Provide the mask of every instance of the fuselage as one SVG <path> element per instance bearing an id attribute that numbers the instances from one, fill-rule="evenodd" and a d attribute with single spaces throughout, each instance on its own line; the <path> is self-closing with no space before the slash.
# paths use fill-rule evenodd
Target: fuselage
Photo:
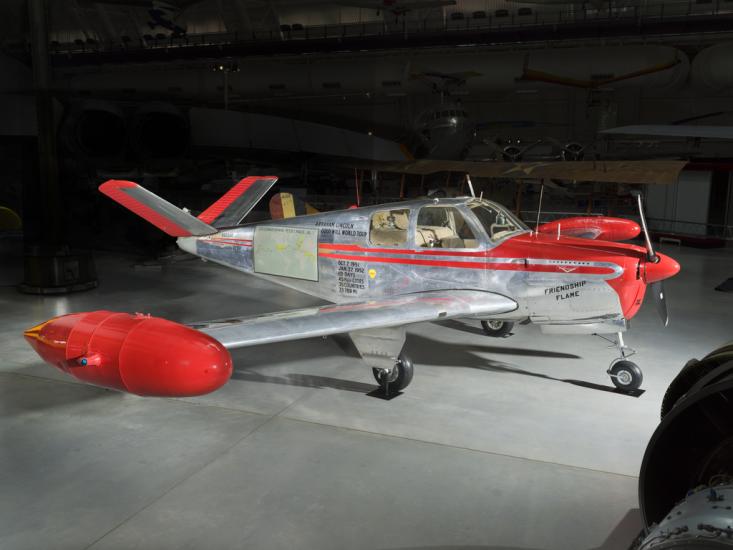
<path id="1" fill-rule="evenodd" d="M 503 295 L 517 301 L 518 309 L 500 318 L 531 321 L 544 324 L 607 323 L 623 331 L 626 321 L 635 315 L 641 305 L 646 285 L 644 278 L 645 249 L 634 245 L 541 234 L 531 231 L 502 206 L 485 200 L 461 198 L 457 199 L 421 200 L 344 210 L 228 228 L 210 236 L 179 238 L 179 247 L 201 257 L 335 303 L 345 303 L 434 290 L 457 289 L 483 290 Z"/>

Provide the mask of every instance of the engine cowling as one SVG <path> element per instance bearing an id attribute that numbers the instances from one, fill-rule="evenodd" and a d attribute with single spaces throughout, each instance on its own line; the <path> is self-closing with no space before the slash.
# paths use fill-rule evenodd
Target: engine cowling
<path id="1" fill-rule="evenodd" d="M 631 220 L 604 216 L 581 216 L 561 219 L 543 224 L 538 227 L 538 232 L 549 234 L 559 234 L 563 236 L 577 237 L 609 241 L 622 241 L 636 238 L 640 233 L 641 229 L 638 223 Z"/>
<path id="2" fill-rule="evenodd" d="M 228 381 L 232 372 L 232 360 L 228 351 L 221 343 L 207 335 L 178 323 L 147 315 L 122 313 L 101 310 L 92 312 L 70 314 L 54 318 L 29 329 L 23 335 L 44 361 L 84 382 L 144 396 L 179 397 L 202 395 L 216 390 Z"/>

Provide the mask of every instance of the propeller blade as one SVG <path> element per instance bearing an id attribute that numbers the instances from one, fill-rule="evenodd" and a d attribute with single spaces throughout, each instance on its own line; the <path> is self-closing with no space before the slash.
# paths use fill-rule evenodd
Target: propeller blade
<path id="1" fill-rule="evenodd" d="M 654 296 L 655 304 L 659 315 L 665 327 L 668 325 L 669 317 L 666 302 L 666 298 L 663 281 L 658 281 L 650 284 Z"/>
<path id="2" fill-rule="evenodd" d="M 653 249 L 651 242 L 650 234 L 649 234 L 644 213 L 641 193 L 637 192 L 636 194 L 642 231 L 644 235 L 647 249 L 647 260 L 655 263 L 659 260 Z"/>

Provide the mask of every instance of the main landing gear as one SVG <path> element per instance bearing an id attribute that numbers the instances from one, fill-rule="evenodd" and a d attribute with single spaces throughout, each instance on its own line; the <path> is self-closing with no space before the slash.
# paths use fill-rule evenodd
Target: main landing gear
<path id="1" fill-rule="evenodd" d="M 614 344 L 619 350 L 620 356 L 612 361 L 607 372 L 616 388 L 625 392 L 632 392 L 640 388 L 643 381 L 643 374 L 640 368 L 634 363 L 626 359 L 637 353 L 631 348 L 627 347 L 624 343 L 622 333 L 618 332 L 618 339 Z"/>
<path id="2" fill-rule="evenodd" d="M 481 324 L 486 335 L 492 337 L 504 337 L 508 336 L 513 328 L 514 324 L 513 322 L 497 320 L 483 320 Z"/>
<path id="3" fill-rule="evenodd" d="M 402 352 L 391 369 L 373 368 L 373 374 L 375 379 L 386 395 L 388 396 L 392 393 L 400 392 L 408 386 L 412 380 L 414 373 L 413 362 Z"/>

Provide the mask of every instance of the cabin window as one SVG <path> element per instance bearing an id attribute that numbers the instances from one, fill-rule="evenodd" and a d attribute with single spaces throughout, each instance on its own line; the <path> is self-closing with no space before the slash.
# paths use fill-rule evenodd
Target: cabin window
<path id="1" fill-rule="evenodd" d="M 383 246 L 400 246 L 406 244 L 409 225 L 409 209 L 395 209 L 391 210 L 384 210 L 375 212 L 371 218 L 370 231 L 370 241 L 372 245 Z"/>
<path id="2" fill-rule="evenodd" d="M 432 206 L 426 206 L 421 209 L 418 215 L 415 237 L 417 247 L 442 248 L 478 248 L 478 241 L 460 211 L 454 207 Z"/>

